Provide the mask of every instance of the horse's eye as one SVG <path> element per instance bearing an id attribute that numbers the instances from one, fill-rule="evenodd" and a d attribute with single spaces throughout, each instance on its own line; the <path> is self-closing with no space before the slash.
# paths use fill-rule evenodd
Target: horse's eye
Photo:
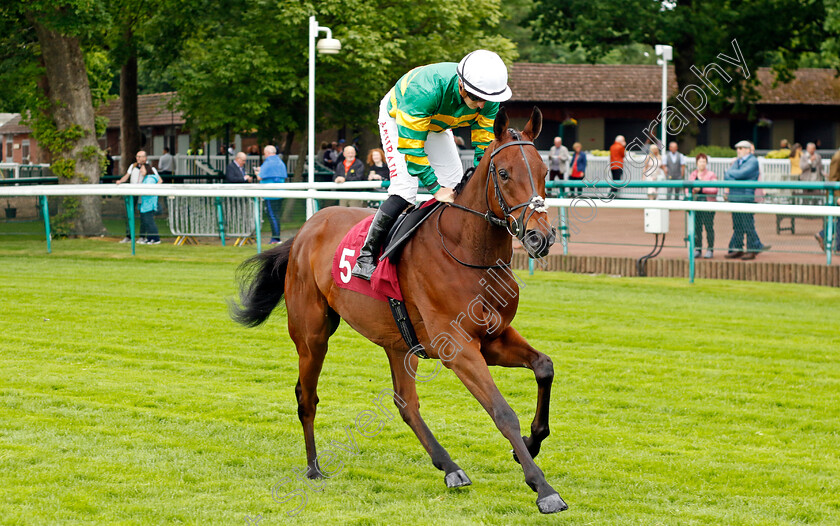
<path id="1" fill-rule="evenodd" d="M 509 179 L 509 175 L 507 171 L 504 169 L 500 169 L 499 171 L 499 175 L 502 180 L 507 180 Z"/>

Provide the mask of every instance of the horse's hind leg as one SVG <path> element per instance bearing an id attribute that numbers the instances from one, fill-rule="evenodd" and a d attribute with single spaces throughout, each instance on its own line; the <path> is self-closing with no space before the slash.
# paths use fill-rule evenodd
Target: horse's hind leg
<path id="1" fill-rule="evenodd" d="M 535 414 L 531 427 L 531 435 L 523 438 L 526 446 L 532 457 L 536 457 L 540 450 L 541 444 L 549 435 L 549 409 L 551 388 L 554 376 L 552 360 L 546 355 L 536 350 L 512 327 L 508 327 L 502 333 L 499 338 L 482 344 L 481 351 L 488 365 L 495 365 L 505 367 L 526 367 L 534 371 L 537 384 L 537 400 Z M 518 458 L 514 453 L 514 458 L 518 462 Z"/>
<path id="2" fill-rule="evenodd" d="M 406 370 L 405 353 L 386 349 L 390 364 L 395 392 L 402 400 L 395 398 L 395 402 L 403 419 L 411 428 L 431 458 L 433 465 L 445 473 L 445 484 L 450 488 L 470 485 L 471 481 L 464 472 L 450 457 L 447 451 L 441 446 L 432 433 L 421 416 L 419 410 L 419 400 L 416 389 L 415 377 Z M 418 360 L 417 356 L 412 354 L 408 359 L 412 372 L 417 372 Z"/>
<path id="3" fill-rule="evenodd" d="M 299 377 L 295 390 L 298 407 L 298 415 L 303 427 L 308 466 L 306 474 L 307 478 L 320 478 L 321 474 L 316 463 L 317 455 L 314 434 L 314 421 L 318 402 L 317 385 L 328 346 L 328 339 L 338 326 L 339 319 L 336 313 L 328 306 L 325 298 L 316 289 L 309 294 L 287 295 L 286 299 L 288 318 L 289 333 L 296 346 L 299 358 Z"/>

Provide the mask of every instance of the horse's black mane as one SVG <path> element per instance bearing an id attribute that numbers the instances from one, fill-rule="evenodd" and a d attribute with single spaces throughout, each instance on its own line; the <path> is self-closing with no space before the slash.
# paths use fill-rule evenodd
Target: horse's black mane
<path id="1" fill-rule="evenodd" d="M 471 167 L 466 170 L 462 179 L 456 186 L 454 189 L 454 194 L 459 195 L 462 191 L 474 173 L 475 171 L 475 167 Z M 513 139 L 518 141 L 523 139 L 519 131 L 513 128 L 509 128 L 508 131 L 513 137 Z"/>

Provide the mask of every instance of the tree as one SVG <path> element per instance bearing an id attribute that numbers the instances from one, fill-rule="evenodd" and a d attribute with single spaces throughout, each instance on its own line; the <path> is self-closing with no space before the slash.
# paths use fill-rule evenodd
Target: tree
<path id="1" fill-rule="evenodd" d="M 785 82 L 791 80 L 803 52 L 818 51 L 825 36 L 823 25 L 825 10 L 822 0 L 724 0 L 720 1 L 694 0 L 671 2 L 652 0 L 629 0 L 619 3 L 608 0 L 536 0 L 532 16 L 544 42 L 566 41 L 575 49 L 583 49 L 590 60 L 605 54 L 615 47 L 636 43 L 649 45 L 668 44 L 674 47 L 674 65 L 679 91 L 698 81 L 691 67 L 702 69 L 714 60 L 720 63 L 719 54 L 733 55 L 733 39 L 751 72 L 761 66 L 772 66 L 778 81 Z M 729 104 L 734 113 L 754 111 L 753 103 L 758 99 L 757 76 L 752 74 L 742 82 L 725 82 L 715 75 L 712 82 L 720 92 L 708 102 L 717 111 Z"/>
<path id="2" fill-rule="evenodd" d="M 0 13 L 0 24 L 3 30 L 18 32 L 21 36 L 5 37 L 16 41 L 17 47 L 1 58 L 7 67 L 11 62 L 13 71 L 6 69 L 6 74 L 17 77 L 23 81 L 13 103 L 28 111 L 28 122 L 38 143 L 48 150 L 52 158 L 52 169 L 62 183 L 98 183 L 101 167 L 102 153 L 97 144 L 96 119 L 83 46 L 83 42 L 92 35 L 92 30 L 102 21 L 104 14 L 99 4 L 78 0 L 53 1 L 45 0 L 17 0 L 5 3 Z M 60 211 L 60 220 L 64 220 L 69 230 L 82 235 L 99 235 L 105 231 L 101 218 L 101 199 L 94 196 L 64 199 Z M 33 75 L 29 80 L 20 77 L 24 75 Z"/>
<path id="3" fill-rule="evenodd" d="M 222 11 L 205 0 L 113 0 L 107 4 L 111 21 L 106 30 L 106 39 L 113 67 L 119 68 L 119 89 L 121 104 L 120 134 L 121 168 L 124 173 L 134 161 L 134 155 L 142 146 L 141 134 L 139 125 L 138 104 L 140 64 L 145 59 L 144 65 L 149 66 L 146 75 L 163 70 L 177 58 L 182 48 L 182 42 L 188 33 L 201 24 L 204 14 Z"/>
<path id="4" fill-rule="evenodd" d="M 342 43 L 342 53 L 332 56 L 318 55 L 316 91 L 319 125 L 374 128 L 378 103 L 398 77 L 416 65 L 445 60 L 458 60 L 468 51 L 483 47 L 497 51 L 509 61 L 515 57 L 514 45 L 507 39 L 497 35 L 501 13 L 498 0 L 432 0 L 418 10 L 413 4 L 384 1 L 338 0 L 331 2 L 288 2 L 231 0 L 215 19 L 208 19 L 186 40 L 181 56 L 169 69 L 167 74 L 178 92 L 178 106 L 186 115 L 190 129 L 206 136 L 220 135 L 227 128 L 233 133 L 257 132 L 263 140 L 276 140 L 284 133 L 297 133 L 306 129 L 308 82 L 308 17 L 315 14 L 320 24 L 328 26 Z"/>

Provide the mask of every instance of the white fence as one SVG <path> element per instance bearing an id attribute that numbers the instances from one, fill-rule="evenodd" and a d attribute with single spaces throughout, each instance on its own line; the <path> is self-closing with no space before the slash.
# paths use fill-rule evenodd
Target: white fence
<path id="1" fill-rule="evenodd" d="M 136 185 L 32 185 L 0 187 L 0 197 L 25 196 L 113 195 L 133 196 L 152 195 L 191 199 L 220 197 L 238 207 L 238 212 L 228 208 L 234 215 L 239 213 L 243 231 L 224 234 L 239 237 L 250 235 L 250 225 L 260 225 L 247 218 L 250 201 L 251 217 L 257 217 L 259 201 L 252 198 L 319 199 L 358 199 L 370 201 L 381 201 L 387 198 L 386 192 L 363 191 L 379 187 L 378 182 L 357 182 L 344 184 L 318 183 L 311 185 L 296 183 L 256 185 L 243 184 L 239 185 L 204 184 L 200 185 L 178 184 Z M 687 211 L 737 212 L 757 214 L 772 214 L 789 216 L 840 217 L 839 206 L 695 201 L 653 201 L 646 199 L 622 199 L 598 203 L 597 207 L 624 209 L 661 209 Z M 212 228 L 213 217 L 210 209 L 218 213 L 215 199 L 204 201 L 192 201 L 204 209 L 201 228 Z M 545 200 L 548 206 L 569 209 L 581 204 L 581 199 L 550 198 Z M 48 221 L 45 216 L 48 252 L 51 238 Z M 829 220 L 826 239 L 832 239 L 833 222 Z M 176 228 L 186 232 L 192 225 L 180 226 L 175 218 Z M 427 194 L 418 194 L 418 200 L 426 200 L 432 197 Z M 831 264 L 831 250 L 827 250 L 827 264 Z M 693 262 L 694 255 L 690 251 L 689 260 Z M 192 212 L 188 206 L 186 212 L 189 216 Z M 259 251 L 260 241 L 257 235 L 257 246 Z"/>
<path id="2" fill-rule="evenodd" d="M 209 175 L 207 169 L 211 171 L 217 170 L 223 172 L 226 170 L 228 164 L 234 159 L 233 155 L 228 156 L 220 155 L 210 155 L 208 161 L 208 155 L 175 155 L 173 157 L 175 164 L 174 174 L 179 175 L 194 175 L 198 177 Z M 247 156 L 244 168 L 246 173 L 253 173 L 255 167 L 260 166 L 261 162 L 260 156 L 254 155 Z M 291 155 L 288 160 L 283 159 L 290 174 L 296 171 L 299 155 Z M 148 156 L 149 162 L 152 162 L 154 166 L 157 166 L 160 156 Z M 120 156 L 114 156 L 115 163 L 119 164 L 120 160 Z M 284 155 L 278 154 L 282 160 Z"/>
<path id="3" fill-rule="evenodd" d="M 760 181 L 775 182 L 798 180 L 791 177 L 791 164 L 789 159 L 767 159 L 759 156 Z M 611 181 L 612 177 L 609 165 L 609 157 L 586 154 L 586 163 L 585 181 Z M 625 159 L 623 181 L 643 181 L 643 169 L 644 157 L 637 154 L 628 154 L 629 159 Z M 736 158 L 709 158 L 708 168 L 717 175 L 719 180 L 723 180 L 725 171 L 731 166 Z M 629 188 L 621 190 L 619 195 L 623 198 L 636 198 L 643 199 L 647 197 L 647 188 Z M 769 201 L 789 196 L 791 190 L 775 189 L 769 189 L 764 191 Z M 461 154 L 461 160 L 465 170 L 473 166 L 474 152 L 463 150 Z M 610 192 L 610 188 L 598 189 L 587 190 L 588 195 L 595 197 L 604 197 Z M 686 157 L 686 178 L 697 167 L 694 158 Z M 822 159 L 823 173 L 828 174 L 830 159 Z M 548 165 L 548 151 L 541 151 L 544 162 Z M 659 198 L 665 198 L 665 190 L 659 192 Z"/>
<path id="4" fill-rule="evenodd" d="M 176 175 L 193 175 L 200 177 L 208 175 L 208 170 L 224 172 L 228 163 L 232 160 L 234 156 L 214 155 L 205 155 L 174 155 Z M 758 157 L 762 181 L 773 182 L 790 180 L 790 161 L 786 159 L 769 159 Z M 611 180 L 608 157 L 596 156 L 586 154 L 587 161 L 586 180 Z M 625 180 L 642 181 L 643 160 L 641 156 L 632 153 L 636 162 L 625 161 Z M 726 169 L 734 162 L 735 158 L 709 158 L 709 168 L 722 180 Z M 474 150 L 462 150 L 460 153 L 462 164 L 465 170 L 473 166 Z M 245 168 L 246 173 L 253 173 L 253 169 L 260 164 L 260 156 L 251 155 L 247 157 Z M 14 163 L 0 163 L 0 170 L 14 173 L 15 178 L 19 177 L 21 165 Z M 290 174 L 296 171 L 299 155 L 291 155 L 288 160 L 283 159 Z M 622 196 L 645 198 L 646 189 L 629 189 L 623 191 Z M 695 159 L 687 157 L 686 176 L 695 169 Z M 828 173 L 829 159 L 823 158 L 823 173 Z M 767 196 L 778 195 L 783 190 L 767 190 Z M 150 156 L 149 160 L 156 165 L 160 156 Z M 540 152 L 547 165 L 548 151 Z M 120 155 L 113 158 L 119 163 Z M 608 189 L 598 191 L 606 194 Z M 50 165 L 38 165 L 45 167 Z"/>

